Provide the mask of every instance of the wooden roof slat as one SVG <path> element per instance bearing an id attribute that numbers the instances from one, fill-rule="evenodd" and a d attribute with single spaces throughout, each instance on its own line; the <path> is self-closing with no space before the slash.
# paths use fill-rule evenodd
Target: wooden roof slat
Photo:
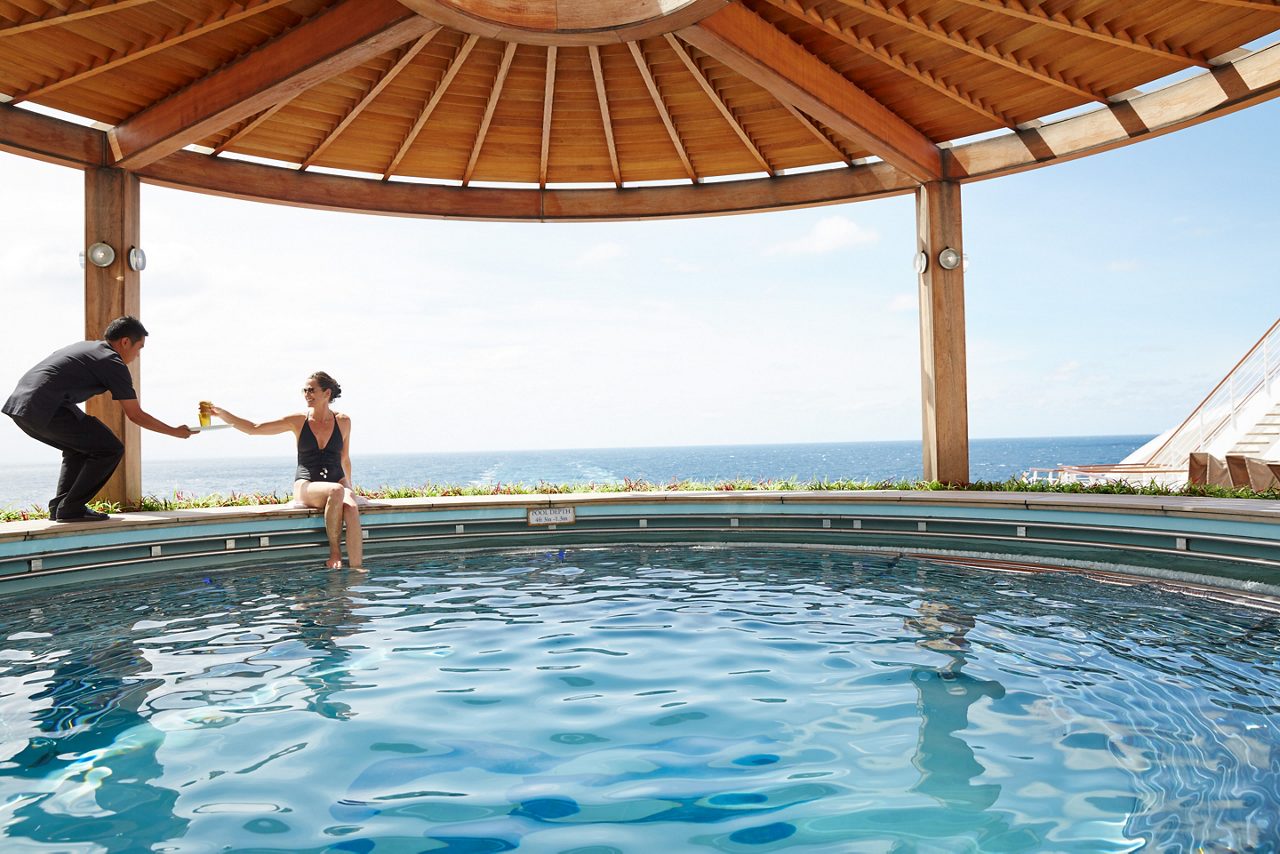
<path id="1" fill-rule="evenodd" d="M 995 44 L 986 44 L 959 31 L 950 31 L 936 23 L 930 23 L 918 15 L 908 15 L 895 5 L 891 5 L 882 0 L 836 0 L 841 4 L 899 25 L 910 31 L 956 48 L 1079 97 L 1101 103 L 1108 102 L 1104 95 L 1068 79 L 1064 76 L 1000 50 Z"/>
<path id="2" fill-rule="evenodd" d="M 544 93 L 539 168 L 539 186 L 545 188 L 547 183 L 547 179 L 550 145 L 550 137 L 553 109 L 558 48 L 555 44 L 547 47 L 544 86 Z"/>
<path id="3" fill-rule="evenodd" d="M 845 43 L 876 59 L 959 104 L 977 113 L 992 122 L 1011 128 L 1016 127 L 1016 121 L 982 102 L 978 97 L 907 60 L 884 45 L 877 46 L 870 38 L 861 35 L 852 27 L 843 26 L 833 18 L 825 18 L 814 9 L 807 9 L 797 0 L 763 0 L 774 6 L 817 27 Z"/>
<path id="4" fill-rule="evenodd" d="M 1038 6 L 1023 0 L 955 0 L 968 6 L 1028 21 L 1109 44 L 1143 52 L 1166 59 L 1173 59 L 1207 68 L 1209 64 L 1208 58 L 1167 44 L 1135 39 L 1122 30 L 1112 30 L 1104 26 L 1090 23 L 1084 16 L 1070 17 L 1064 11 L 1051 15 Z"/>
<path id="5" fill-rule="evenodd" d="M 469 184 L 478 158 L 489 130 L 493 115 L 501 95 L 518 44 L 510 41 L 506 46 L 499 67 L 470 155 L 468 162 L 463 174 L 462 181 L 463 186 Z"/>
<path id="6" fill-rule="evenodd" d="M 450 63 L 443 77 L 423 107 L 395 155 L 383 171 L 383 180 L 387 180 L 401 162 L 441 100 L 479 39 L 475 34 L 467 37 L 459 50 Z"/>
<path id="7" fill-rule="evenodd" d="M 852 165 L 855 158 L 850 155 L 829 138 L 825 132 L 814 121 L 790 104 L 780 101 L 781 106 L 786 110 L 807 130 L 840 159 L 848 164 Z"/>
<path id="8" fill-rule="evenodd" d="M 50 93 L 183 43 L 221 28 L 285 4 L 293 0 L 248 0 L 244 3 L 234 3 L 226 9 L 211 15 L 202 22 L 191 22 L 145 44 L 122 52 L 82 70 L 15 95 L 13 99 L 14 103 L 46 96 Z"/>
<path id="9" fill-rule="evenodd" d="M 214 148 L 212 154 L 216 156 L 221 154 L 237 142 L 243 140 L 272 117 L 289 103 L 293 99 L 286 99 L 266 109 Z"/>
<path id="10" fill-rule="evenodd" d="M 699 179 L 690 160 L 684 143 L 675 127 L 671 116 L 663 100 L 662 96 L 638 42 L 628 42 L 627 45 L 634 59 L 664 126 L 691 182 L 697 183 Z"/>
<path id="11" fill-rule="evenodd" d="M 408 66 L 443 28 L 435 27 L 407 48 L 393 66 L 383 75 L 376 82 L 365 95 L 312 151 L 302 162 L 301 169 L 308 169 L 324 152 L 355 120 Z"/>
<path id="12" fill-rule="evenodd" d="M 942 153 L 926 136 L 822 61 L 743 6 L 731 5 L 698 23 L 679 32 L 681 38 L 811 116 L 919 180 L 938 180 L 943 176 Z"/>
<path id="13" fill-rule="evenodd" d="M 622 182 L 616 144 L 613 133 L 610 112 L 598 45 L 589 45 L 588 50 L 599 107 L 615 185 L 621 188 Z"/>
<path id="14" fill-rule="evenodd" d="M 752 156 L 765 172 L 772 176 L 776 174 L 776 169 L 771 165 L 708 79 L 684 47 L 674 35 L 666 34 L 665 39 L 702 89 Z"/>
<path id="15" fill-rule="evenodd" d="M 0 38 L 17 35 L 81 20 L 108 13 L 120 11 L 155 1 L 156 0 L 113 0 L 109 2 L 100 2 L 94 3 L 74 2 L 65 10 L 56 9 L 44 15 L 35 17 L 2 27 L 0 27 Z"/>
<path id="16" fill-rule="evenodd" d="M 343 0 L 244 57 L 200 79 L 117 126 L 108 136 L 119 167 L 137 168 L 172 153 L 284 99 L 419 37 L 434 26 L 394 0 Z"/>

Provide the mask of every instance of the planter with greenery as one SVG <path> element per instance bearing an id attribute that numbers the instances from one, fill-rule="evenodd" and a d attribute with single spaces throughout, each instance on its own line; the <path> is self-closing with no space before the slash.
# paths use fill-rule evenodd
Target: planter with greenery
<path id="1" fill-rule="evenodd" d="M 1254 491 L 1250 489 L 1189 484 L 1178 487 L 1111 481 L 1093 484 L 1029 482 L 1014 478 L 1004 481 L 980 481 L 964 485 L 953 485 L 932 481 L 871 481 L 786 478 L 774 480 L 741 479 L 709 482 L 684 480 L 661 483 L 627 479 L 618 482 L 558 484 L 543 482 L 532 484 L 455 485 L 427 483 L 417 486 L 380 487 L 376 489 L 357 489 L 359 494 L 371 500 L 457 496 L 628 493 L 695 491 L 741 492 L 750 491 L 831 491 L 835 492 L 885 490 L 914 491 L 967 491 L 1131 495 L 1280 500 L 1280 490 Z M 140 507 L 130 509 L 145 511 L 166 511 L 205 508 L 288 504 L 292 499 L 291 495 L 274 493 L 237 493 L 196 496 L 179 492 L 168 498 L 145 496 Z M 43 507 L 34 506 L 27 509 L 0 508 L 0 522 L 46 519 L 49 515 Z M 119 513 L 126 509 L 114 504 L 99 502 L 91 505 L 102 512 Z"/>

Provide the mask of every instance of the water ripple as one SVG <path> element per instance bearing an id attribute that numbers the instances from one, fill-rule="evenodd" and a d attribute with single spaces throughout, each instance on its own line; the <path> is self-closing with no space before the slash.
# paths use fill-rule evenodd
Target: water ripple
<path id="1" fill-rule="evenodd" d="M 361 579 L 294 565 L 247 573 L 187 573 L 12 597 L 0 622 L 0 814 L 9 849 L 234 850 L 634 851 L 707 847 L 724 850 L 1271 851 L 1280 837 L 1280 635 L 1274 616 L 1140 586 L 1105 585 L 1065 573 L 1018 576 L 857 553 L 778 549 L 624 548 L 573 552 L 446 555 L 378 562 Z"/>

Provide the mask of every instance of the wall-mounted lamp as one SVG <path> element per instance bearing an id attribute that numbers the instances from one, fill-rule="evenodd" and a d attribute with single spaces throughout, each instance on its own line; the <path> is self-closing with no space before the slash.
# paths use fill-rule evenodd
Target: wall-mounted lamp
<path id="1" fill-rule="evenodd" d="M 926 271 L 928 267 L 928 254 L 924 251 L 919 251 L 913 259 L 913 270 L 919 275 L 923 275 Z"/>
<path id="2" fill-rule="evenodd" d="M 127 257 L 129 267 L 134 271 L 140 272 L 145 269 L 147 261 L 145 253 L 141 248 L 135 246 L 129 249 Z"/>
<path id="3" fill-rule="evenodd" d="M 108 244 L 101 242 L 96 242 L 88 247 L 86 258 L 96 266 L 104 268 L 112 264 L 116 256 L 114 249 Z"/>
<path id="4" fill-rule="evenodd" d="M 950 247 L 946 247 L 938 253 L 938 262 L 941 267 L 946 270 L 953 270 L 961 266 L 963 259 L 961 253 Z"/>

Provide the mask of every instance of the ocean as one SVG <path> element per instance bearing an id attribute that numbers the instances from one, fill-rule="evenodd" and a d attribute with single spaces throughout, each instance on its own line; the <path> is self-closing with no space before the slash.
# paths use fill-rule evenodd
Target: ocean
<path id="1" fill-rule="evenodd" d="M 464 485 L 618 482 L 625 478 L 660 483 L 681 480 L 853 479 L 857 480 L 918 479 L 923 475 L 919 441 L 747 445 L 354 455 L 352 462 L 357 487 L 418 486 L 428 482 Z M 159 497 L 238 492 L 290 493 L 295 460 L 283 456 L 143 461 L 143 492 Z M 1006 480 L 1032 468 L 1049 468 L 1061 464 L 1105 464 L 1118 462 L 1152 436 L 1131 436 L 971 439 L 971 478 L 975 480 Z M 0 465 L 0 509 L 41 505 L 52 496 L 57 477 L 57 465 Z"/>

